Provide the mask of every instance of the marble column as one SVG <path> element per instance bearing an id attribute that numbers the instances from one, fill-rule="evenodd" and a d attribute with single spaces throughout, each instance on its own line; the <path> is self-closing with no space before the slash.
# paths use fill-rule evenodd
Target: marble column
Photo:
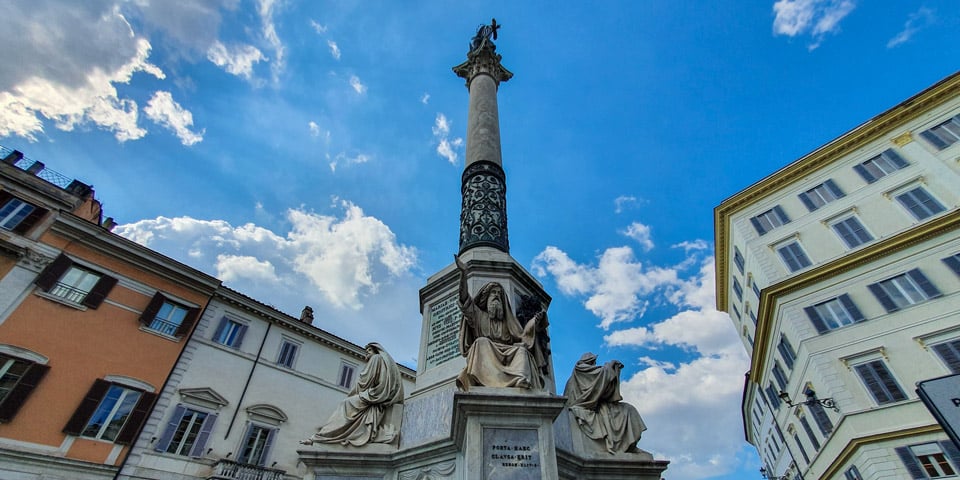
<path id="1" fill-rule="evenodd" d="M 458 76 L 465 79 L 469 92 L 469 105 L 467 131 L 466 160 L 462 180 L 462 203 L 460 233 L 460 254 L 476 246 L 489 246 L 509 254 L 506 207 L 506 183 L 502 165 L 497 93 L 499 84 L 510 79 L 514 75 L 500 64 L 501 57 L 492 41 L 483 41 L 481 45 L 469 52 L 467 61 L 452 69 Z"/>

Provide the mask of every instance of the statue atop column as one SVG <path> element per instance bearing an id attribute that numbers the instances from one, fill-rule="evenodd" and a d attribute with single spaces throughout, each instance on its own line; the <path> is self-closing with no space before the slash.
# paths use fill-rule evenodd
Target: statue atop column
<path id="1" fill-rule="evenodd" d="M 455 257 L 460 276 L 459 300 L 462 316 L 459 334 L 460 354 L 466 357 L 466 365 L 457 378 L 457 386 L 467 392 L 471 386 L 504 387 L 540 390 L 544 388 L 543 375 L 547 368 L 549 352 L 544 348 L 545 343 L 537 338 L 546 335 L 547 319 L 546 313 L 542 308 L 522 324 L 512 309 L 507 295 L 500 283 L 490 282 L 481 287 L 475 296 L 470 296 L 467 284 L 467 269 L 459 257 Z"/>
<path id="2" fill-rule="evenodd" d="M 361 372 L 355 386 L 331 415 L 326 423 L 310 439 L 300 442 L 306 445 L 317 443 L 335 443 L 360 447 L 370 443 L 392 443 L 399 433 L 400 426 L 387 423 L 387 410 L 394 405 L 402 402 L 404 394 L 400 370 L 390 355 L 377 343 L 368 343 L 365 348 L 367 352 L 367 363 Z"/>
<path id="3" fill-rule="evenodd" d="M 469 52 L 473 52 L 487 45 L 492 45 L 492 41 L 497 39 L 497 30 L 502 26 L 497 24 L 495 18 L 492 20 L 490 25 L 480 25 L 477 30 L 476 34 L 471 41 Z"/>
<path id="4" fill-rule="evenodd" d="M 597 355 L 588 352 L 582 355 L 564 389 L 564 394 L 567 398 L 567 404 L 583 434 L 596 442 L 601 443 L 607 452 L 612 454 L 624 452 L 633 453 L 638 451 L 636 445 L 646 427 L 635 407 L 622 401 L 619 388 L 622 363 L 616 360 L 610 361 L 601 366 L 596 365 Z"/>

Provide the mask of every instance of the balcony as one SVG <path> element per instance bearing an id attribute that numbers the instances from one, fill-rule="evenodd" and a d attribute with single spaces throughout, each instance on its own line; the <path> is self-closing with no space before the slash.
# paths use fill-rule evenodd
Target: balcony
<path id="1" fill-rule="evenodd" d="M 286 471 L 282 470 L 268 468 L 221 459 L 214 466 L 213 472 L 207 478 L 207 480 L 284 480 Z"/>

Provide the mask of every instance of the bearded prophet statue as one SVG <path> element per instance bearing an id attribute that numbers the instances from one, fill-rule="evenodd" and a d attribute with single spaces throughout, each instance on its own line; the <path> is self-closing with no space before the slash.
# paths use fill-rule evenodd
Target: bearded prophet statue
<path id="1" fill-rule="evenodd" d="M 467 284 L 467 268 L 457 256 L 456 265 L 460 271 L 460 289 L 459 300 L 462 317 L 459 333 L 459 351 L 466 359 L 466 364 L 456 381 L 461 390 L 468 391 L 471 386 L 500 387 L 540 390 L 544 388 L 543 373 L 547 370 L 548 354 L 538 337 L 546 335 L 547 317 L 542 309 L 522 324 L 510 307 L 510 303 L 502 285 L 495 282 L 490 282 L 481 287 L 475 296 L 470 296 Z"/>

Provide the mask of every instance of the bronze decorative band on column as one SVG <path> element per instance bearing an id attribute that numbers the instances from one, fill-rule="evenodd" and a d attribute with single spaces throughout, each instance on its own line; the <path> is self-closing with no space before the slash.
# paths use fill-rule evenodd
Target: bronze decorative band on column
<path id="1" fill-rule="evenodd" d="M 475 246 L 489 246 L 509 254 L 506 206 L 506 187 L 504 170 L 492 161 L 476 161 L 466 167 L 462 176 L 462 203 L 460 229 L 460 254 Z"/>

